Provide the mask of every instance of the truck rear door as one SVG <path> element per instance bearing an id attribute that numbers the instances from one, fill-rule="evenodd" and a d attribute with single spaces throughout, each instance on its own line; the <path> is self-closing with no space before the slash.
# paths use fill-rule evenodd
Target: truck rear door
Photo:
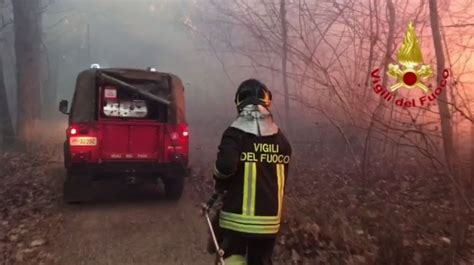
<path id="1" fill-rule="evenodd" d="M 102 160 L 161 160 L 163 156 L 163 149 L 162 144 L 163 140 L 164 126 L 163 122 L 166 117 L 167 111 L 167 106 L 163 106 L 158 103 L 150 102 L 143 99 L 136 95 L 131 94 L 125 91 L 121 91 L 112 86 L 105 86 L 102 90 L 102 95 L 99 124 L 100 137 L 99 141 L 101 156 Z"/>
<path id="2" fill-rule="evenodd" d="M 124 158 L 128 152 L 129 146 L 129 132 L 128 125 L 111 122 L 101 122 L 99 129 L 101 137 L 99 142 L 101 147 L 101 157 L 106 160 L 111 159 Z"/>
<path id="3" fill-rule="evenodd" d="M 128 160 L 159 160 L 161 157 L 160 151 L 163 149 L 160 145 L 161 134 L 162 130 L 161 129 L 162 125 L 158 123 L 148 122 L 112 121 L 104 121 L 100 123 L 101 138 L 100 140 L 102 160 L 119 160 L 123 159 Z"/>
<path id="4" fill-rule="evenodd" d="M 129 126 L 129 152 L 134 155 L 136 159 L 152 159 L 159 160 L 159 153 L 162 149 L 159 145 L 161 137 L 160 132 L 161 132 L 159 124 L 137 124 Z"/>

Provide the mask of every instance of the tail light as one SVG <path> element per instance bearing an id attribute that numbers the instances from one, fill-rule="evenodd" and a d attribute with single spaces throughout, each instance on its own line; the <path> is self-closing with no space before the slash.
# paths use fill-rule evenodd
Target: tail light
<path id="1" fill-rule="evenodd" d="M 183 158 L 187 162 L 189 147 L 188 148 L 189 142 L 189 135 L 188 126 L 185 124 L 178 125 L 168 126 L 168 130 L 169 140 L 166 145 L 167 152 L 167 157 L 172 160 Z"/>
<path id="2" fill-rule="evenodd" d="M 67 130 L 67 137 L 69 144 L 68 163 L 94 163 L 99 161 L 99 151 L 98 147 L 99 141 L 98 134 L 98 130 L 95 124 L 80 123 L 76 124 L 72 124 Z"/>
<path id="3" fill-rule="evenodd" d="M 83 124 L 79 124 L 81 125 L 74 125 L 69 128 L 68 133 L 70 146 L 96 146 L 97 144 L 97 137 L 91 127 Z"/>
<path id="4" fill-rule="evenodd" d="M 69 136 L 80 135 L 87 135 L 91 132 L 91 128 L 89 126 L 85 125 L 74 125 L 70 127 L 69 126 L 68 132 Z"/>
<path id="5" fill-rule="evenodd" d="M 188 126 L 186 125 L 178 125 L 176 126 L 170 126 L 169 129 L 169 136 L 172 141 L 173 144 L 175 144 L 179 145 L 184 142 L 187 142 L 189 135 Z"/>
<path id="6" fill-rule="evenodd" d="M 175 141 L 180 139 L 181 138 L 187 138 L 189 136 L 189 132 L 188 132 L 187 128 L 183 128 L 183 129 L 176 131 L 170 133 L 170 138 Z"/>

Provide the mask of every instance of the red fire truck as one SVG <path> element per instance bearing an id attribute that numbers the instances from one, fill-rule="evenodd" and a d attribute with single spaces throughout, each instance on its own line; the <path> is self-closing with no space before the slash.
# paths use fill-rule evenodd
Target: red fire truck
<path id="1" fill-rule="evenodd" d="M 138 69 L 107 69 L 93 68 L 81 72 L 78 76 L 70 111 L 66 100 L 60 101 L 59 110 L 69 116 L 69 125 L 66 131 L 66 140 L 64 144 L 64 158 L 67 174 L 64 186 L 64 197 L 67 202 L 79 202 L 88 200 L 92 197 L 90 185 L 93 181 L 110 178 L 123 180 L 129 183 L 163 180 L 166 194 L 170 199 L 179 199 L 183 191 L 188 162 L 189 142 L 189 132 L 185 117 L 184 88 L 180 79 L 172 74 L 158 72 L 153 69 L 144 70 Z"/>

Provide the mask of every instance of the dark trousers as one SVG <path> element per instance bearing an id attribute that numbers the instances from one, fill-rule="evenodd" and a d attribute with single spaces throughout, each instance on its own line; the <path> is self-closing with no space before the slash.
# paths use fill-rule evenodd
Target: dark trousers
<path id="1" fill-rule="evenodd" d="M 239 255 L 247 257 L 247 265 L 273 265 L 272 256 L 275 243 L 275 238 L 254 237 L 243 234 L 225 230 L 222 231 L 221 246 L 225 253 L 225 258 L 229 257 L 233 255 Z"/>

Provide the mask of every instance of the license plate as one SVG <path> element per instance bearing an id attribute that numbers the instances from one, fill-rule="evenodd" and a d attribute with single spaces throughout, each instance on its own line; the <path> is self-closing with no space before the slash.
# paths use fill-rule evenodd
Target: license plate
<path id="1" fill-rule="evenodd" d="M 97 138 L 95 137 L 71 137 L 70 140 L 70 145 L 73 146 L 96 146 L 97 144 Z"/>

